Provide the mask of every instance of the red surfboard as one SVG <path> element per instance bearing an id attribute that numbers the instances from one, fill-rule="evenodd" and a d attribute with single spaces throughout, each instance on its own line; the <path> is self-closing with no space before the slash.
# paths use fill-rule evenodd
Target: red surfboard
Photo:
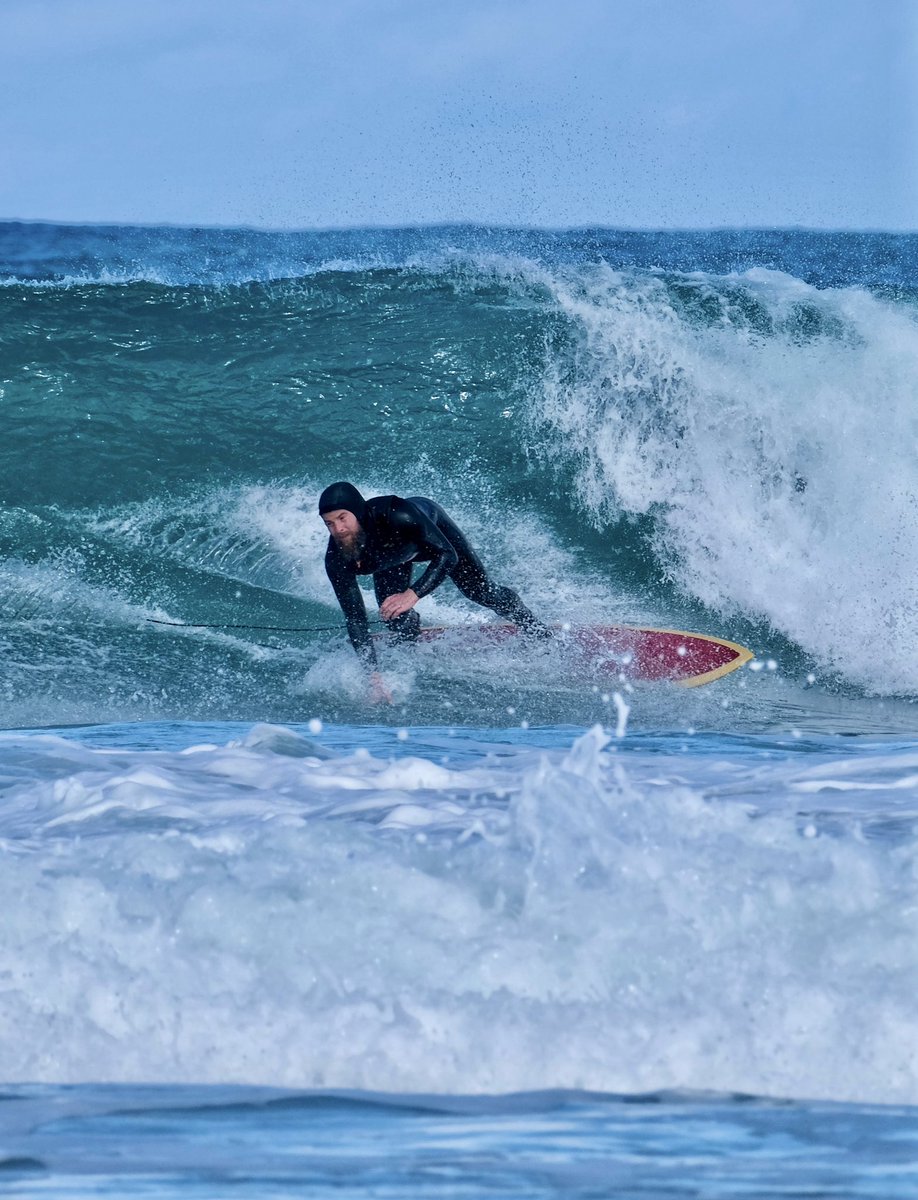
<path id="1" fill-rule="evenodd" d="M 566 629 L 556 627 L 556 644 L 569 644 L 587 664 L 619 678 L 641 681 L 670 681 L 685 687 L 695 687 L 714 681 L 743 665 L 754 657 L 750 650 L 734 642 L 698 633 L 638 627 L 612 626 L 585 626 Z M 520 635 L 518 626 L 505 624 L 485 624 L 480 626 L 463 626 L 422 628 L 418 640 L 426 643 L 456 637 L 466 646 L 471 639 L 491 642 L 505 642 Z"/>

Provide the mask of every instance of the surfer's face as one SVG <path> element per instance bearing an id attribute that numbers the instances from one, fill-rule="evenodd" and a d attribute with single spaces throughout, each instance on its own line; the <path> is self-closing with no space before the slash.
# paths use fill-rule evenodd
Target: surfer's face
<path id="1" fill-rule="evenodd" d="M 362 528 L 354 514 L 345 509 L 331 511 L 323 514 L 323 520 L 331 536 L 345 555 L 350 558 L 356 557 L 363 542 Z"/>

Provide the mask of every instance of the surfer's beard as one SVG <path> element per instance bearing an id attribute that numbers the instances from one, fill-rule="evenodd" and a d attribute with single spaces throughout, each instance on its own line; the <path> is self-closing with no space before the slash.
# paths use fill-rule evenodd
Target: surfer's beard
<path id="1" fill-rule="evenodd" d="M 355 534 L 344 537 L 335 537 L 336 544 L 346 560 L 351 561 L 357 561 L 361 554 L 366 543 L 366 535 L 362 529 Z"/>

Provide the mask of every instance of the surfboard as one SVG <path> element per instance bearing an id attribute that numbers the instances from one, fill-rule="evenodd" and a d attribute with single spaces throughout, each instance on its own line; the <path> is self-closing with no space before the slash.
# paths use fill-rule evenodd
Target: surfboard
<path id="1" fill-rule="evenodd" d="M 755 656 L 750 650 L 732 641 L 703 634 L 674 630 L 610 625 L 606 626 L 555 627 L 555 637 L 548 645 L 568 645 L 588 667 L 598 669 L 620 681 L 669 681 L 684 687 L 697 687 L 714 681 L 744 665 Z M 418 637 L 419 642 L 434 642 L 452 638 L 467 648 L 472 642 L 505 643 L 521 635 L 516 625 L 492 623 L 479 625 L 422 628 Z"/>

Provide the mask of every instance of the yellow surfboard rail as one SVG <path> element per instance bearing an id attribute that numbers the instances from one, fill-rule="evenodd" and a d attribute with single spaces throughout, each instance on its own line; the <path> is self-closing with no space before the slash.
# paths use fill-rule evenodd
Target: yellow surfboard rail
<path id="1" fill-rule="evenodd" d="M 653 627 L 643 627 L 621 626 L 638 632 L 661 633 L 705 641 L 726 647 L 734 651 L 737 656 L 728 662 L 710 670 L 688 678 L 674 681 L 679 686 L 691 688 L 706 684 L 724 676 L 744 665 L 755 657 L 753 652 L 740 644 L 720 637 L 682 630 L 664 629 Z"/>

